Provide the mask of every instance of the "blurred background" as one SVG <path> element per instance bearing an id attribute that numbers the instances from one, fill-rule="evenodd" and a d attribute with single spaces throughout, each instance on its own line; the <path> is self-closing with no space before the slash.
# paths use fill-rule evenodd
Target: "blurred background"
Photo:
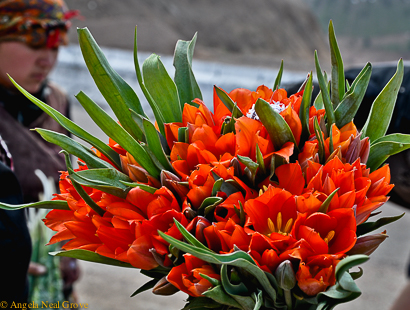
<path id="1" fill-rule="evenodd" d="M 51 77 L 66 89 L 72 100 L 72 119 L 104 140 L 109 140 L 94 126 L 73 96 L 82 90 L 109 112 L 108 106 L 96 87 L 84 64 L 77 42 L 76 27 L 88 27 L 113 67 L 136 91 L 144 105 L 144 98 L 136 80 L 132 52 L 135 25 L 138 25 L 138 45 L 140 64 L 153 52 L 159 54 L 169 73 L 173 76 L 172 56 L 177 39 L 189 40 L 198 32 L 193 68 L 207 105 L 212 108 L 212 90 L 214 84 L 228 91 L 238 87 L 243 87 L 253 90 L 262 84 L 272 87 L 282 59 L 284 60 L 284 85 L 303 80 L 308 72 L 314 70 L 314 50 L 318 51 L 322 68 L 329 72 L 330 62 L 327 34 L 329 19 L 333 20 L 345 67 L 362 66 L 366 62 L 397 62 L 399 58 L 410 59 L 410 25 L 408 18 L 410 11 L 410 0 L 223 0 L 80 0 L 65 0 L 70 9 L 79 9 L 84 19 L 74 20 L 70 35 L 70 46 L 61 49 L 57 66 Z M 81 262 L 82 276 L 76 287 L 80 302 L 87 303 L 90 309 L 115 309 L 122 307 L 133 309 L 181 309 L 184 303 L 185 294 L 177 294 L 171 297 L 154 296 L 150 291 L 133 298 L 128 297 L 140 286 L 149 280 L 137 271 Z M 363 292 L 362 298 L 337 309 L 388 309 L 404 284 L 410 244 L 409 231 L 410 220 L 407 215 L 396 224 L 387 227 L 389 238 L 364 266 L 365 274 L 357 283 Z M 404 208 L 389 202 L 383 209 L 383 215 L 396 215 L 402 213 Z"/>

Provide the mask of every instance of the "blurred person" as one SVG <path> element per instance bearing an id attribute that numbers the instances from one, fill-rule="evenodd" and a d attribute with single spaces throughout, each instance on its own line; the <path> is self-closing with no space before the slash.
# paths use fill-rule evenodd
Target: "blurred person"
<path id="1" fill-rule="evenodd" d="M 34 170 L 39 169 L 48 177 L 52 177 L 57 185 L 59 180 L 59 171 L 65 170 L 65 164 L 64 157 L 59 153 L 60 147 L 44 141 L 38 133 L 28 130 L 37 127 L 47 129 L 65 134 L 69 133 L 44 112 L 19 92 L 9 79 L 8 74 L 21 86 L 37 98 L 69 117 L 69 102 L 65 93 L 55 84 L 48 80 L 48 75 L 56 63 L 59 46 L 68 44 L 67 32 L 71 24 L 70 19 L 78 14 L 76 11 L 69 11 L 63 0 L 0 0 L 0 134 L 13 157 L 14 171 L 9 171 L 2 164 L 1 182 L 11 187 L 17 179 L 21 187 L 21 195 L 11 195 L 16 200 L 2 199 L 3 202 L 12 204 L 38 201 L 39 195 L 43 190 L 42 184 L 35 174 Z M 0 219 L 0 227 L 1 231 L 0 244 L 7 243 L 14 244 L 18 249 L 26 248 L 26 254 L 31 251 L 30 240 L 26 233 L 27 228 L 20 211 L 2 211 Z M 61 260 L 62 278 L 69 279 L 65 283 L 64 291 L 66 299 L 72 292 L 72 284 L 78 277 L 78 269 L 71 259 Z M 46 272 L 44 266 L 31 264 L 29 270 L 31 274 L 38 275 Z M 16 263 L 23 263 L 18 272 L 25 270 L 26 255 L 22 255 L 21 261 L 17 259 Z M 12 241 L 14 235 L 25 235 L 25 242 Z M 13 257 L 11 248 L 6 251 L 2 248 L 2 259 L 6 259 L 9 254 Z M 9 224 L 12 217 L 19 220 L 19 225 Z M 2 269 L 7 269 L 8 262 L 0 260 Z M 10 193 L 17 193 L 17 187 L 10 189 Z M 1 189 L 7 195 L 7 186 Z"/>
<path id="2" fill-rule="evenodd" d="M 32 250 L 30 237 L 26 222 L 26 217 L 23 209 L 12 211 L 4 210 L 0 209 L 0 246 L 2 253 L 0 257 L 0 264 L 2 271 L 2 278 L 6 285 L 1 285 L 0 296 L 0 300 L 10 303 L 14 301 L 23 303 L 27 301 L 29 291 L 27 274 Z M 23 198 L 21 188 L 16 176 L 13 171 L 13 164 L 11 156 L 5 143 L 0 136 L 0 202 L 11 204 L 22 204 Z"/>
<path id="3" fill-rule="evenodd" d="M 39 179 L 34 174 L 34 169 L 40 169 L 48 176 L 53 177 L 57 184 L 59 177 L 58 171 L 65 169 L 64 158 L 58 154 L 60 148 L 43 140 L 39 134 L 28 130 L 37 127 L 43 128 L 67 134 L 66 130 L 18 91 L 6 74 L 11 76 L 17 83 L 33 95 L 68 117 L 69 113 L 69 103 L 66 95 L 58 86 L 47 79 L 49 74 L 56 62 L 59 46 L 67 44 L 67 31 L 70 25 L 69 18 L 73 16 L 72 12 L 67 10 L 63 0 L 0 0 L 0 132 L 14 158 L 15 173 L 22 187 L 24 202 L 38 201 L 38 195 L 42 190 L 42 185 Z"/>

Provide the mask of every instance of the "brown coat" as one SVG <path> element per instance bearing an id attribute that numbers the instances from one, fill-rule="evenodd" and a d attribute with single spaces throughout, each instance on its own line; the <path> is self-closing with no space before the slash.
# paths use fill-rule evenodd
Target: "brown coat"
<path id="1" fill-rule="evenodd" d="M 59 152 L 61 148 L 47 142 L 36 132 L 28 129 L 37 128 L 43 128 L 66 134 L 68 132 L 44 112 L 32 123 L 27 127 L 24 126 L 15 119 L 0 106 L 0 134 L 6 143 L 13 158 L 14 167 L 14 171 L 22 187 L 25 202 L 29 202 L 38 201 L 38 197 L 39 193 L 43 192 L 43 187 L 39 179 L 34 173 L 35 169 L 40 169 L 47 177 L 51 176 L 57 183 L 59 178 L 59 171 L 66 170 L 65 166 L 64 157 Z M 64 114 L 68 112 L 68 101 L 66 95 L 54 84 L 49 82 L 45 90 L 45 100 L 47 104 Z"/>

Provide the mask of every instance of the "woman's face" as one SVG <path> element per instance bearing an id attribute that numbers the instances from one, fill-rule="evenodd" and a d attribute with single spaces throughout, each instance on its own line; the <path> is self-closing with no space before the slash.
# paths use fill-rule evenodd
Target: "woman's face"
<path id="1" fill-rule="evenodd" d="M 58 53 L 58 49 L 42 48 L 34 49 L 22 42 L 12 41 L 8 42 L 0 42 L 0 83 L 8 87 L 14 87 L 9 79 L 7 75 L 8 74 L 21 86 L 29 92 L 33 93 L 37 92 L 55 64 Z"/>

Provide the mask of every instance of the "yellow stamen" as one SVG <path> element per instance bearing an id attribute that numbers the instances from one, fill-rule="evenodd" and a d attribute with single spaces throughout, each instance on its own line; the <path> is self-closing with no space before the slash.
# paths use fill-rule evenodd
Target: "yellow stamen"
<path id="1" fill-rule="evenodd" d="M 278 232 L 281 232 L 282 222 L 282 216 L 281 212 L 278 212 L 277 219 L 277 224 Z"/>
<path id="2" fill-rule="evenodd" d="M 263 195 L 263 193 L 264 193 L 262 189 L 260 189 L 259 194 L 259 196 Z"/>
<path id="3" fill-rule="evenodd" d="M 330 231 L 324 239 L 324 240 L 327 244 L 332 240 L 335 235 L 335 231 L 331 230 L 333 231 Z"/>
<path id="4" fill-rule="evenodd" d="M 293 222 L 293 218 L 290 218 L 287 222 L 285 226 L 284 233 L 288 234 L 290 231 L 292 227 Z"/>
<path id="5" fill-rule="evenodd" d="M 268 223 L 268 227 L 271 232 L 275 232 L 275 226 L 273 222 L 270 218 L 268 218 L 267 223 Z"/>
<path id="6" fill-rule="evenodd" d="M 263 190 L 266 192 L 268 189 L 269 188 L 265 185 L 263 185 Z"/>

